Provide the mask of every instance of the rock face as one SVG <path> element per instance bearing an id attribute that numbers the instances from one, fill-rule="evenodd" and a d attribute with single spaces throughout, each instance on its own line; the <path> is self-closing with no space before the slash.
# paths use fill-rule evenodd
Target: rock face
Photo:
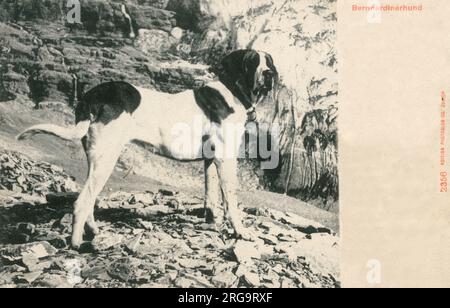
<path id="1" fill-rule="evenodd" d="M 0 99 L 5 100 L 11 100 L 15 98 L 17 94 L 22 95 L 27 95 L 30 93 L 30 89 L 27 80 L 25 76 L 18 74 L 14 72 L 6 72 L 2 77 L 2 83 L 0 86 Z"/>
<path id="2" fill-rule="evenodd" d="M 337 80 L 336 29 L 336 1 L 318 0 L 307 4 L 300 1 L 287 1 L 284 5 L 274 6 L 264 6 L 250 14 L 250 18 L 237 19 L 237 38 L 239 47 L 251 41 L 253 48 L 267 51 L 272 54 L 282 77 L 281 86 L 275 99 L 279 107 L 279 113 L 275 120 L 281 127 L 280 143 L 283 163 L 277 175 L 272 173 L 270 177 L 276 176 L 276 180 L 271 182 L 276 190 L 285 190 L 289 194 L 307 201 L 320 199 L 327 210 L 337 210 L 338 191 L 337 152 L 337 102 L 338 86 Z M 261 34 L 254 36 L 258 29 L 264 29 Z M 272 119 L 273 114 L 269 112 L 268 122 Z M 293 59 L 288 61 L 283 59 Z"/>
<path id="3" fill-rule="evenodd" d="M 81 1 L 81 24 L 69 24 L 66 19 L 67 9 L 60 0 L 34 1 L 30 0 L 16 1 L 1 0 L 0 5 L 0 40 L 2 47 L 0 51 L 0 100 L 12 100 L 18 95 L 25 95 L 31 98 L 37 103 L 48 101 L 59 101 L 74 104 L 86 90 L 100 83 L 113 80 L 124 80 L 140 86 L 155 87 L 160 90 L 176 92 L 192 87 L 202 80 L 207 70 L 190 69 L 185 73 L 180 73 L 180 64 L 172 69 L 171 64 L 174 56 L 168 58 L 168 52 L 177 41 L 171 34 L 176 25 L 175 13 L 161 8 L 149 6 L 153 1 L 136 1 L 123 7 L 120 1 L 89 0 Z M 158 6 L 163 7 L 165 1 L 154 1 Z M 158 69 L 161 63 L 165 63 L 165 70 Z M 171 87 L 159 84 L 170 83 Z M 160 61 L 160 56 L 166 60 Z M 137 40 L 132 40 L 137 35 Z"/>
<path id="4" fill-rule="evenodd" d="M 300 1 L 296 0 L 280 1 L 261 0 L 244 2 L 238 6 L 231 6 L 222 0 L 207 0 L 177 1 L 169 1 L 170 8 L 178 13 L 177 18 L 178 23 L 195 33 L 191 39 L 195 42 L 193 52 L 210 65 L 215 65 L 224 54 L 233 49 L 242 48 L 253 48 L 271 53 L 281 77 L 280 84 L 274 96 L 266 101 L 260 108 L 265 115 L 261 121 L 280 125 L 280 133 L 278 137 L 282 159 L 280 168 L 266 173 L 266 182 L 275 191 L 284 192 L 307 201 L 315 200 L 328 210 L 337 211 L 338 189 L 337 158 L 337 109 L 338 105 L 336 15 L 336 0 L 322 0 Z M 278 106 L 278 113 L 274 114 L 274 105 Z"/>
<path id="5" fill-rule="evenodd" d="M 123 1 L 119 0 L 106 1 L 104 0 L 80 0 L 80 17 L 82 25 L 66 25 L 72 28 L 79 27 L 86 29 L 90 33 L 118 35 L 124 34 L 128 35 L 131 29 L 128 20 L 124 15 L 122 5 Z M 47 0 L 43 1 L 27 0 L 14 1 L 6 0 L 2 0 L 0 6 L 2 13 L 0 16 L 0 21 L 5 22 L 43 21 L 52 22 L 71 22 L 66 18 L 70 10 L 66 6 L 66 2 L 57 0 Z M 129 1 L 125 6 L 126 12 L 131 16 L 133 28 L 137 30 L 142 28 L 147 29 L 162 29 L 168 31 L 172 29 L 175 24 L 174 13 L 163 9 L 165 1 Z"/>
<path id="6" fill-rule="evenodd" d="M 79 288 L 100 287 L 164 287 L 227 288 L 236 287 L 263 288 L 280 287 L 293 288 L 316 287 L 334 288 L 340 286 L 338 269 L 339 239 L 331 230 L 301 217 L 271 209 L 246 207 L 243 219 L 246 227 L 254 236 L 254 242 L 233 239 L 228 221 L 218 229 L 204 224 L 203 200 L 189 194 L 168 190 L 140 193 L 116 192 L 104 197 L 95 213 L 101 233 L 93 239 L 87 236 L 81 252 L 74 251 L 66 245 L 70 237 L 72 216 L 68 214 L 72 209 L 73 197 L 69 194 L 66 201 L 61 194 L 58 198 L 48 198 L 48 203 L 24 202 L 15 194 L 10 194 L 8 203 L 1 201 L 4 192 L 0 190 L 0 287 L 75 287 Z"/>

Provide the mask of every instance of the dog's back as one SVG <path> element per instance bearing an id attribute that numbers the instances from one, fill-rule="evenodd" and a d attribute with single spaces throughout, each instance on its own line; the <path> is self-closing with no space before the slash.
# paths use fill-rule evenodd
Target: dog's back
<path id="1" fill-rule="evenodd" d="M 100 122 L 106 125 L 110 122 L 118 118 L 124 112 L 131 114 L 139 107 L 141 100 L 141 95 L 135 87 L 128 83 L 124 82 L 109 82 L 98 85 L 86 93 L 76 108 L 75 117 L 76 115 L 76 123 L 88 120 L 95 122 Z"/>

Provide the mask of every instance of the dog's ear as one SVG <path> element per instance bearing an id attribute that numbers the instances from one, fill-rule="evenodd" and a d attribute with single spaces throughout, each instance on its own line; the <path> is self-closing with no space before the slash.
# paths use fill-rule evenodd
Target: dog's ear
<path id="1" fill-rule="evenodd" d="M 250 108 L 252 105 L 252 100 L 251 98 L 255 80 L 255 73 L 260 63 L 259 54 L 253 50 L 237 50 L 227 55 L 221 62 L 221 67 L 218 71 L 218 75 L 222 83 L 243 103 L 246 108 Z"/>
<path id="2" fill-rule="evenodd" d="M 278 79 L 278 72 L 275 65 L 273 58 L 270 54 L 266 54 L 266 57 L 267 65 L 275 74 Z"/>
<path id="3" fill-rule="evenodd" d="M 246 82 L 252 78 L 254 79 L 255 72 L 259 64 L 259 55 L 256 51 L 252 50 L 237 50 L 229 54 L 222 60 L 221 65 L 221 69 L 218 75 L 226 75 L 228 80 L 234 83 L 246 78 Z"/>
<path id="4" fill-rule="evenodd" d="M 267 65 L 271 70 L 274 74 L 274 89 L 278 89 L 278 88 L 280 84 L 280 79 L 279 74 L 275 65 L 273 58 L 270 54 L 266 54 L 266 57 Z"/>
<path id="5" fill-rule="evenodd" d="M 244 57 L 243 62 L 244 72 L 244 76 L 247 87 L 253 91 L 254 83 L 255 85 L 256 72 L 258 67 L 263 59 L 260 59 L 260 55 L 255 51 L 250 49 Z"/>

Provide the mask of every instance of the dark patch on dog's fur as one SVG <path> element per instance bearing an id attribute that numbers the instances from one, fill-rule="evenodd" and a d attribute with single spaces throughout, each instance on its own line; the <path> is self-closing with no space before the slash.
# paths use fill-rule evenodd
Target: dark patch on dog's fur
<path id="1" fill-rule="evenodd" d="M 197 105 L 201 108 L 204 113 L 211 121 L 219 124 L 227 117 L 231 114 L 234 113 L 234 109 L 230 107 L 226 100 L 221 93 L 217 90 L 208 86 L 204 86 L 204 87 L 194 90 L 194 94 Z"/>
<path id="2" fill-rule="evenodd" d="M 269 88 L 266 90 L 270 91 L 273 90 L 273 83 L 278 84 L 279 80 L 279 77 L 278 72 L 275 66 L 274 61 L 271 55 L 267 54 L 266 55 L 266 61 L 267 65 L 271 71 L 271 74 L 270 79 L 266 79 L 265 81 L 265 85 Z"/>
<path id="3" fill-rule="evenodd" d="M 277 70 L 275 66 L 273 58 L 270 54 L 266 54 L 266 59 L 267 63 L 266 61 L 268 67 L 276 74 L 278 74 Z"/>
<path id="4" fill-rule="evenodd" d="M 122 113 L 126 112 L 131 114 L 139 107 L 141 100 L 141 96 L 138 90 L 130 84 L 125 82 L 108 82 L 95 87 L 86 93 L 76 109 L 76 121 L 77 123 L 82 121 L 89 120 L 106 124 L 119 117 Z"/>
<path id="5" fill-rule="evenodd" d="M 218 73 L 220 81 L 233 93 L 233 95 L 239 99 L 246 109 L 252 108 L 252 93 L 255 80 L 255 74 L 260 62 L 259 54 L 253 50 L 239 50 L 233 52 L 226 56 L 222 62 L 222 68 Z"/>

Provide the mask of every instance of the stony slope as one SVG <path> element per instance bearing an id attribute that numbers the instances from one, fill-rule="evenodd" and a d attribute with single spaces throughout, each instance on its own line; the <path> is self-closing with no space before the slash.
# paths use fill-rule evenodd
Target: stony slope
<path id="1" fill-rule="evenodd" d="M 7 185 L 0 186 L 0 287 L 223 287 L 276 287 L 294 288 L 303 287 L 338 287 L 338 268 L 339 240 L 328 227 L 294 214 L 262 207 L 245 207 L 244 225 L 254 234 L 255 242 L 236 241 L 229 236 L 232 232 L 226 223 L 220 230 L 204 223 L 203 200 L 187 193 L 168 190 L 148 191 L 140 193 L 112 192 L 99 200 L 96 213 L 102 233 L 91 242 L 87 242 L 80 252 L 70 250 L 67 244 L 70 238 L 72 215 L 72 205 L 77 195 L 72 193 L 50 193 L 36 192 L 29 185 L 36 176 L 54 175 L 54 181 L 50 180 L 46 192 L 60 192 L 58 177 L 70 179 L 60 168 L 51 164 L 36 163 L 17 153 L 4 151 L 0 153 L 3 174 L 11 174 L 6 178 L 12 183 L 20 182 L 17 174 L 21 173 L 21 192 L 6 190 Z M 23 166 L 33 166 L 25 173 Z"/>

